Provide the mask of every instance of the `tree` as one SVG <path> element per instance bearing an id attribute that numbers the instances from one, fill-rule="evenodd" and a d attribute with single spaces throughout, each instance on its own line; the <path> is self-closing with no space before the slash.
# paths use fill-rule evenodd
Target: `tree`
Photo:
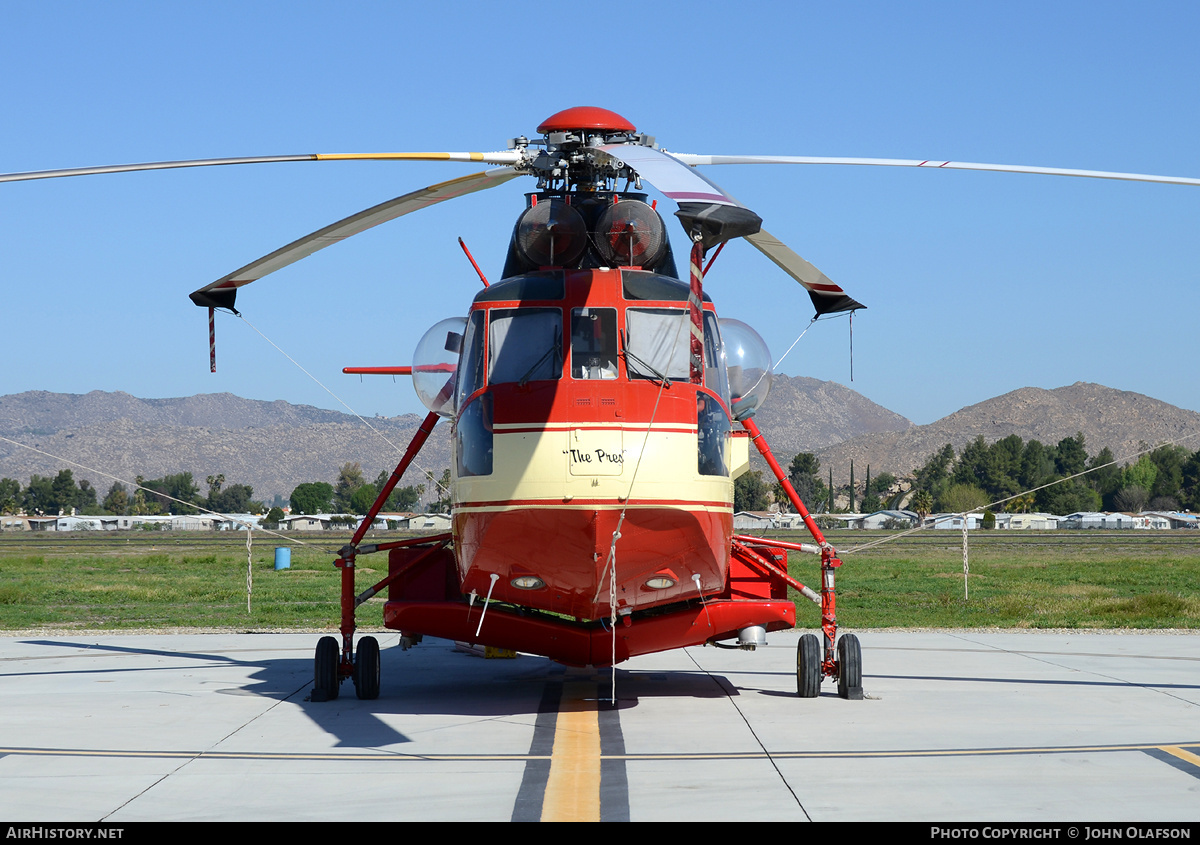
<path id="1" fill-rule="evenodd" d="M 189 514 L 197 512 L 194 505 L 199 503 L 198 495 L 199 489 L 189 471 L 176 474 L 166 475 L 161 478 L 142 482 L 142 486 L 151 491 L 147 497 L 147 503 L 155 502 L 160 510 L 176 514 Z"/>
<path id="2" fill-rule="evenodd" d="M 1036 505 L 1036 498 L 1033 494 L 1028 493 L 1019 495 L 1012 499 L 1007 504 L 1007 509 L 1012 513 L 1028 513 L 1030 509 Z"/>
<path id="3" fill-rule="evenodd" d="M 1200 510 L 1200 449 L 1188 458 L 1181 469 L 1182 475 L 1182 481 L 1180 491 L 1180 500 L 1182 505 L 1193 510 Z"/>
<path id="4" fill-rule="evenodd" d="M 450 491 L 451 481 L 450 469 L 445 469 L 439 482 L 435 483 L 438 498 L 430 502 L 426 509 L 427 512 L 434 513 L 447 513 L 451 510 L 452 502 Z M 435 480 L 430 472 L 427 476 L 432 483 Z"/>
<path id="5" fill-rule="evenodd" d="M 769 506 L 768 487 L 763 480 L 761 471 L 751 471 L 745 473 L 737 478 L 734 483 L 734 512 L 765 510 Z"/>
<path id="6" fill-rule="evenodd" d="M 882 498 L 896 482 L 896 478 L 893 474 L 886 472 L 878 474 L 870 483 L 869 488 L 866 492 Z"/>
<path id="7" fill-rule="evenodd" d="M 988 447 L 982 435 L 978 435 L 976 439 L 963 448 L 959 456 L 952 475 L 952 479 L 955 484 L 976 486 L 982 488 L 985 471 L 985 465 L 988 451 Z"/>
<path id="8" fill-rule="evenodd" d="M 1117 510 L 1132 513 L 1137 513 L 1144 510 L 1149 499 L 1149 491 L 1143 487 L 1134 485 L 1122 488 L 1115 495 L 1113 500 Z"/>
<path id="9" fill-rule="evenodd" d="M 267 513 L 263 520 L 264 523 L 277 528 L 279 523 L 283 521 L 285 517 L 283 510 L 277 506 L 273 506 Z"/>
<path id="10" fill-rule="evenodd" d="M 412 485 L 403 487 L 396 486 L 388 497 L 381 510 L 385 512 L 403 512 L 412 511 L 416 506 L 424 492 L 424 485 Z M 374 483 L 376 495 L 383 490 L 391 475 L 385 470 L 380 472 Z"/>
<path id="11" fill-rule="evenodd" d="M 354 491 L 351 495 L 349 503 L 349 511 L 356 514 L 363 515 L 367 514 L 378 496 L 378 491 L 373 485 L 365 484 Z"/>
<path id="12" fill-rule="evenodd" d="M 78 491 L 76 499 L 76 507 L 79 513 L 95 515 L 101 513 L 98 503 L 97 491 L 88 479 L 80 479 L 78 487 Z"/>
<path id="13" fill-rule="evenodd" d="M 1041 490 L 1036 494 L 1039 509 L 1045 512 L 1062 515 L 1078 512 L 1095 511 L 1101 506 L 1100 495 L 1079 480 L 1074 480 L 1054 485 Z"/>
<path id="14" fill-rule="evenodd" d="M 331 512 L 334 493 L 333 486 L 325 482 L 313 482 L 298 485 L 293 491 L 290 497 L 290 502 L 293 513 L 302 514 L 321 514 Z"/>
<path id="15" fill-rule="evenodd" d="M 988 495 L 978 487 L 967 484 L 952 484 L 945 489 L 938 499 L 939 509 L 944 512 L 955 513 L 969 513 L 988 504 Z"/>
<path id="16" fill-rule="evenodd" d="M 0 513 L 5 514 L 15 514 L 19 508 L 19 504 L 21 500 L 21 485 L 17 480 L 9 478 L 0 479 Z"/>
<path id="17" fill-rule="evenodd" d="M 124 515 L 129 507 L 129 500 L 127 492 L 123 484 L 119 482 L 114 481 L 103 501 L 103 507 L 105 512 L 112 515 Z"/>
<path id="18" fill-rule="evenodd" d="M 922 525 L 926 517 L 932 512 L 933 504 L 933 497 L 927 490 L 919 490 L 913 494 L 909 502 L 909 507 L 917 513 L 920 519 Z"/>
<path id="19" fill-rule="evenodd" d="M 787 473 L 787 477 L 799 497 L 806 507 L 813 509 L 826 498 L 825 486 L 819 476 L 820 461 L 813 453 L 801 452 L 793 458 Z M 776 483 L 775 500 L 784 506 L 789 500 L 781 484 Z"/>
<path id="20" fill-rule="evenodd" d="M 1055 467 L 1052 452 L 1045 447 L 1040 441 L 1032 440 L 1024 445 L 1017 479 L 1022 489 L 1030 489 L 1038 486 L 1055 472 Z"/>
<path id="21" fill-rule="evenodd" d="M 1157 448 L 1148 455 L 1149 459 L 1159 469 L 1154 485 L 1150 488 L 1151 498 L 1166 497 L 1176 497 L 1183 483 L 1183 468 L 1189 457 L 1187 450 L 1179 446 L 1168 446 L 1164 445 Z"/>
<path id="22" fill-rule="evenodd" d="M 1121 486 L 1122 470 L 1116 465 L 1111 449 L 1105 447 L 1089 461 L 1088 466 L 1089 471 L 1088 480 L 1089 486 L 1102 497 L 1104 507 L 1111 509 L 1114 496 Z"/>
<path id="23" fill-rule="evenodd" d="M 1142 454 L 1136 463 L 1126 466 L 1122 473 L 1121 488 L 1140 487 L 1148 493 L 1154 488 L 1159 471 L 1157 466 L 1147 454 Z"/>
<path id="24" fill-rule="evenodd" d="M 26 514 L 38 514 L 57 515 L 57 507 L 53 506 L 54 500 L 53 483 L 50 478 L 44 478 L 36 474 L 31 476 L 29 484 L 25 489 L 22 495 L 22 505 Z"/>
<path id="25" fill-rule="evenodd" d="M 1068 476 L 1082 472 L 1085 468 L 1087 460 L 1084 437 L 1080 431 L 1073 437 L 1065 438 L 1059 442 L 1055 458 L 1056 468 L 1061 475 Z"/>
<path id="26" fill-rule="evenodd" d="M 949 472 L 955 458 L 955 454 L 953 446 L 947 443 L 937 452 L 930 456 L 924 466 L 917 470 L 914 480 L 914 489 L 927 491 L 936 499 L 949 482 Z"/>
<path id="27" fill-rule="evenodd" d="M 250 486 L 242 484 L 233 484 L 209 497 L 207 509 L 221 513 L 248 513 L 251 507 L 252 490 Z"/>
<path id="28" fill-rule="evenodd" d="M 1178 500 L 1170 496 L 1157 496 L 1150 500 L 1146 508 L 1151 511 L 1168 512 L 1175 512 L 1179 510 L 1180 506 Z"/>
<path id="29" fill-rule="evenodd" d="M 352 510 L 351 499 L 356 491 L 366 483 L 363 476 L 361 467 L 358 462 L 344 464 L 340 470 L 338 479 L 334 487 L 334 506 L 340 512 L 348 512 Z"/>
<path id="30" fill-rule="evenodd" d="M 864 495 L 860 503 L 860 512 L 866 514 L 878 512 L 883 508 L 883 504 L 881 500 L 877 495 L 872 494 L 870 495 Z"/>
<path id="31" fill-rule="evenodd" d="M 129 510 L 132 515 L 145 515 L 158 513 L 160 509 L 157 502 L 148 502 L 143 487 L 145 480 L 140 474 L 135 479 L 135 489 L 132 502 L 130 506 Z"/>
<path id="32" fill-rule="evenodd" d="M 216 510 L 211 503 L 219 494 L 223 485 L 226 480 L 224 474 L 219 474 L 215 476 L 211 475 L 206 477 L 206 482 L 209 486 L 209 490 L 207 498 L 210 504 L 208 505 L 209 509 Z"/>
<path id="33" fill-rule="evenodd" d="M 72 471 L 68 469 L 62 469 L 57 475 L 51 484 L 52 496 L 47 513 L 53 513 L 57 512 L 68 513 L 75 507 L 79 492 L 74 479 Z"/>

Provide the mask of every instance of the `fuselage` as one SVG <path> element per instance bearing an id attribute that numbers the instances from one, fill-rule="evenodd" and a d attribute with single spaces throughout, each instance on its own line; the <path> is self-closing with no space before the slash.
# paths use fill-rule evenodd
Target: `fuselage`
<path id="1" fill-rule="evenodd" d="M 732 533 L 733 479 L 747 467 L 747 440 L 732 434 L 725 358 L 712 303 L 704 301 L 704 384 L 690 383 L 688 364 L 688 284 L 670 276 L 635 268 L 548 270 L 521 273 L 485 288 L 475 299 L 468 317 L 455 384 L 453 448 L 453 536 L 461 591 L 584 620 L 627 614 L 723 591 L 726 585 Z"/>

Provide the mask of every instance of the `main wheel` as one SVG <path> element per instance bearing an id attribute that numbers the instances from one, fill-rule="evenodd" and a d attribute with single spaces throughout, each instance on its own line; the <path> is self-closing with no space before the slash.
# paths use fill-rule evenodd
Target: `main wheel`
<path id="1" fill-rule="evenodd" d="M 799 697 L 810 698 L 818 696 L 822 678 L 821 649 L 818 637 L 811 633 L 802 635 L 797 646 L 797 690 Z"/>
<path id="2" fill-rule="evenodd" d="M 363 700 L 373 700 L 378 697 L 380 690 L 380 649 L 376 638 L 368 636 L 360 639 L 356 652 L 353 678 L 357 697 Z"/>
<path id="3" fill-rule="evenodd" d="M 846 634 L 840 638 L 836 647 L 839 671 L 838 676 L 838 693 L 841 698 L 852 700 L 859 700 L 863 699 L 861 660 L 861 647 L 856 635 Z"/>
<path id="4" fill-rule="evenodd" d="M 336 639 L 329 635 L 320 639 L 316 647 L 314 665 L 314 686 L 311 701 L 327 701 L 337 699 L 339 690 L 339 677 L 340 649 Z"/>

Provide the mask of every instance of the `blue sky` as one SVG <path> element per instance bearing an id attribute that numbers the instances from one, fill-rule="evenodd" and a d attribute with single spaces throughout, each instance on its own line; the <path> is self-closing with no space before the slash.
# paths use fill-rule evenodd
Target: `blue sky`
<path id="1" fill-rule="evenodd" d="M 449 11 L 408 3 L 0 2 L 0 76 L 4 106 L 0 172 L 157 160 L 298 153 L 498 149 L 563 107 L 596 104 L 619 112 L 670 150 L 693 153 L 864 156 L 993 162 L 1199 176 L 1200 5 L 1188 3 L 626 3 L 543 6 L 459 2 Z M 852 383 L 846 319 L 818 323 L 783 363 L 782 372 L 838 381 L 921 424 L 1018 387 L 1096 382 L 1200 410 L 1196 324 L 1200 188 L 1005 174 L 838 167 L 722 166 L 703 172 L 763 217 L 766 227 L 870 308 L 855 316 Z M 0 394 L 32 390 L 81 393 L 100 388 L 156 398 L 226 391 L 249 397 L 338 407 L 333 399 L 235 317 L 218 317 L 218 374 L 208 373 L 206 313 L 188 302 L 187 293 L 302 235 L 380 201 L 472 170 L 468 165 L 332 162 L 213 168 L 0 184 L 0 290 L 5 352 Z M 341 376 L 344 365 L 406 364 L 427 326 L 465 311 L 479 283 L 455 241 L 461 235 L 489 275 L 496 278 L 526 183 L 522 180 L 387 224 L 245 288 L 237 301 L 246 317 L 363 415 L 423 412 L 407 380 Z M 724 251 L 705 284 L 722 314 L 754 325 L 779 357 L 806 325 L 812 311 L 805 292 L 744 243 Z"/>

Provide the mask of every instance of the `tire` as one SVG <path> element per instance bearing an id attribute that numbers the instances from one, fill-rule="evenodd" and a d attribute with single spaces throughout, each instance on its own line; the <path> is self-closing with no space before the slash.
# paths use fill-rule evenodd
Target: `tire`
<path id="1" fill-rule="evenodd" d="M 314 686 L 311 700 L 316 702 L 335 700 L 338 696 L 340 680 L 339 676 L 340 650 L 336 639 L 329 635 L 320 639 L 316 647 L 314 663 Z"/>
<path id="2" fill-rule="evenodd" d="M 380 690 L 380 651 L 378 641 L 373 636 L 360 639 L 356 652 L 353 678 L 357 697 L 362 700 L 373 700 L 378 698 Z"/>
<path id="3" fill-rule="evenodd" d="M 855 635 L 848 634 L 842 636 L 838 642 L 836 650 L 838 662 L 838 693 L 840 697 L 850 700 L 861 700 L 863 696 L 862 682 L 861 651 L 860 643 Z"/>
<path id="4" fill-rule="evenodd" d="M 797 691 L 800 698 L 813 698 L 818 697 L 822 678 L 821 653 L 820 641 L 814 633 L 803 634 L 797 645 Z"/>

